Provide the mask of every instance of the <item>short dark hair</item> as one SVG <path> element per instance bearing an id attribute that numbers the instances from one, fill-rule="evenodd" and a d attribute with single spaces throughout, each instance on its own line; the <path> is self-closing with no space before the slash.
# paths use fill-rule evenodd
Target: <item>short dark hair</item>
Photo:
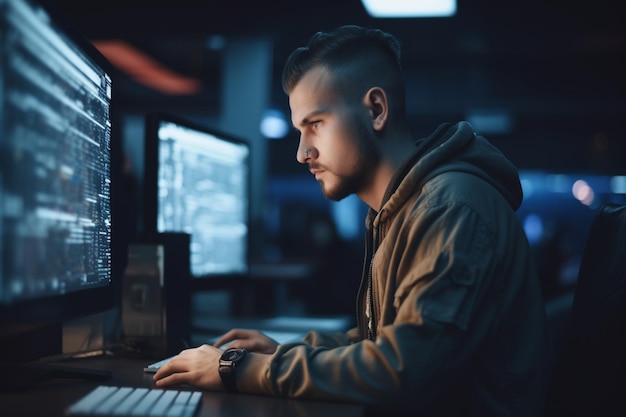
<path id="1" fill-rule="evenodd" d="M 319 32 L 313 35 L 306 46 L 300 47 L 293 51 L 284 65 L 282 76 L 282 88 L 288 95 L 304 75 L 314 67 L 323 66 L 339 77 L 338 87 L 345 93 L 361 94 L 363 88 L 375 86 L 370 84 L 374 83 L 383 88 L 390 94 L 398 106 L 404 111 L 404 80 L 400 63 L 401 49 L 399 40 L 393 35 L 379 29 L 369 28 L 353 25 L 344 25 L 331 32 Z"/>

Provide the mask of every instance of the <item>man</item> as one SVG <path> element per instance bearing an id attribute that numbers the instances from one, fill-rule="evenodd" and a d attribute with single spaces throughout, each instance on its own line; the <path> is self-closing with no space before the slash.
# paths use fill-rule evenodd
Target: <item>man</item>
<path id="1" fill-rule="evenodd" d="M 373 413 L 450 416 L 541 416 L 546 387 L 549 347 L 542 296 L 525 235 L 513 211 L 522 203 L 522 193 L 516 168 L 465 122 L 441 125 L 429 138 L 413 142 L 405 113 L 405 95 L 397 39 L 381 31 L 348 25 L 330 33 L 317 33 L 307 46 L 294 51 L 284 67 L 283 86 L 289 97 L 293 124 L 301 135 L 296 159 L 309 167 L 328 199 L 339 200 L 353 193 L 369 205 L 366 262 L 357 302 L 357 327 L 346 334 L 309 333 L 302 344 L 279 345 L 256 330 L 232 330 L 214 344 L 248 349 L 228 351 L 220 364 L 221 350 L 211 345 L 183 351 L 154 375 L 157 386 L 187 383 L 210 391 L 227 389 L 287 397 L 362 402 Z"/>

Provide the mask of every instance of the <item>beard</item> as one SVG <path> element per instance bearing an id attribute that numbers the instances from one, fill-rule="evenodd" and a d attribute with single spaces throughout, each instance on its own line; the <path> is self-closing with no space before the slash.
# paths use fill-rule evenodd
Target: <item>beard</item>
<path id="1" fill-rule="evenodd" d="M 361 178 L 354 175 L 338 177 L 338 181 L 336 185 L 332 187 L 326 185 L 323 179 L 319 181 L 323 195 L 329 200 L 335 201 L 339 201 L 352 194 L 356 194 L 359 188 L 361 188 L 362 184 Z"/>
<path id="2" fill-rule="evenodd" d="M 352 194 L 357 194 L 371 183 L 371 178 L 374 173 L 374 169 L 378 164 L 381 158 L 380 153 L 375 143 L 376 139 L 363 120 L 360 120 L 355 127 L 354 137 L 356 138 L 355 147 L 357 154 L 356 160 L 348 174 L 340 175 L 335 174 L 333 184 L 330 184 L 320 179 L 319 181 L 322 192 L 325 198 L 334 201 L 339 201 Z"/>

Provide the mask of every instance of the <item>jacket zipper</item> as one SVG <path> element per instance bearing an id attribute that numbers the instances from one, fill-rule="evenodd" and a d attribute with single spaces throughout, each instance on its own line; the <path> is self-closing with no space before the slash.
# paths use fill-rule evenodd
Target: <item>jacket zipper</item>
<path id="1" fill-rule="evenodd" d="M 373 281 L 373 261 L 378 243 L 378 228 L 371 223 L 371 232 L 367 234 L 366 245 L 366 253 L 364 261 L 363 276 L 358 304 L 358 309 L 359 313 L 357 317 L 357 325 L 360 331 L 361 339 L 375 340 L 376 334 L 377 313 L 375 310 Z M 365 300 L 362 299 L 365 295 Z"/>
<path id="2" fill-rule="evenodd" d="M 366 301 L 369 308 L 369 314 L 367 326 L 367 337 L 370 341 L 375 339 L 375 333 L 374 329 L 375 323 L 375 317 L 376 315 L 374 310 L 373 293 L 372 270 L 373 260 L 373 256 L 369 263 L 368 274 L 368 284 Z"/>
<path id="3" fill-rule="evenodd" d="M 373 261 L 379 245 L 379 226 L 372 225 L 372 235 L 371 256 L 368 269 L 368 301 L 369 308 L 368 339 L 375 340 L 377 332 L 377 317 L 378 315 L 375 306 L 375 298 L 373 280 Z M 382 209 L 379 215 L 379 217 L 382 213 Z"/>
<path id="4" fill-rule="evenodd" d="M 365 253 L 363 262 L 363 266 L 361 282 L 359 290 L 359 294 L 356 305 L 357 309 L 357 326 L 362 340 L 368 338 L 367 332 L 366 311 L 367 296 L 369 283 L 369 278 L 368 267 L 371 258 L 370 255 L 371 246 L 369 233 L 365 240 Z"/>

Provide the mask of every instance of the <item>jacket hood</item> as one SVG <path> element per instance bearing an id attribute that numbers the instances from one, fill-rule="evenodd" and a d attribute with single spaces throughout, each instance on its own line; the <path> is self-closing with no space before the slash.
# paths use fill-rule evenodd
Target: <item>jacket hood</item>
<path id="1" fill-rule="evenodd" d="M 394 176 L 383 199 L 382 207 L 393 212 L 394 208 L 402 204 L 414 191 L 430 179 L 445 172 L 465 172 L 478 176 L 493 185 L 504 196 L 515 211 L 522 204 L 523 194 L 517 169 L 500 151 L 483 137 L 475 133 L 469 122 L 462 121 L 455 124 L 445 123 L 439 126 L 428 138 L 417 141 L 415 152 L 410 155 Z"/>

